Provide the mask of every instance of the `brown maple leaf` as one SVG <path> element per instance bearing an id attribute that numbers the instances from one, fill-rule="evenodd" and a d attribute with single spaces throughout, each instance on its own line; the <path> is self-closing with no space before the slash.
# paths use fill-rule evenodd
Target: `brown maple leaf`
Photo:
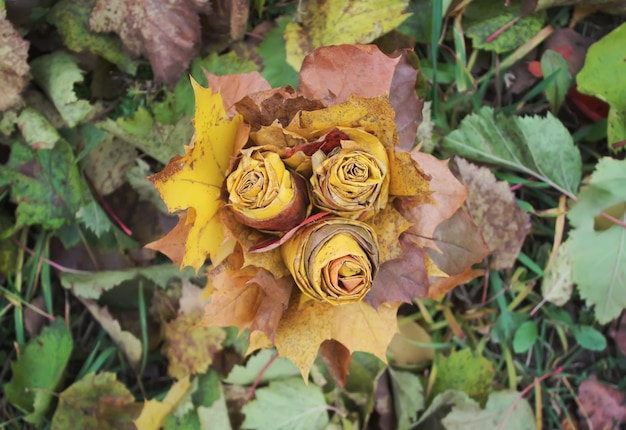
<path id="1" fill-rule="evenodd" d="M 90 16 L 90 27 L 95 32 L 114 32 L 118 34 L 126 47 L 135 55 L 143 55 L 149 59 L 156 80 L 170 84 L 174 83 L 187 68 L 194 55 L 194 47 L 200 40 L 199 6 L 208 2 L 189 0 L 98 0 Z"/>
<path id="2" fill-rule="evenodd" d="M 0 7 L 0 95 L 0 112 L 8 109 L 18 104 L 21 100 L 20 93 L 27 83 L 25 77 L 29 70 L 27 61 L 29 45 L 14 28 L 10 21 L 6 20 L 6 10 Z"/>

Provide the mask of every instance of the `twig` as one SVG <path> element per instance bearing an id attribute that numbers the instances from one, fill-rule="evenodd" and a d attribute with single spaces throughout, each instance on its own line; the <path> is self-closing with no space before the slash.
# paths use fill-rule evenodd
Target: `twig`
<path id="1" fill-rule="evenodd" d="M 58 270 L 62 272 L 78 274 L 83 274 L 92 273 L 92 272 L 69 268 L 61 265 L 43 256 L 39 258 L 44 262 Z M 18 241 L 13 237 L 13 242 L 20 248 L 32 255 L 35 255 L 35 252 Z"/>
<path id="2" fill-rule="evenodd" d="M 262 378 L 268 369 L 271 365 L 278 357 L 278 352 L 276 352 L 276 353 L 263 367 L 256 378 L 252 386 L 251 387 L 246 400 L 247 402 L 251 400 L 254 396 L 255 391 L 258 386 L 260 383 Z"/>

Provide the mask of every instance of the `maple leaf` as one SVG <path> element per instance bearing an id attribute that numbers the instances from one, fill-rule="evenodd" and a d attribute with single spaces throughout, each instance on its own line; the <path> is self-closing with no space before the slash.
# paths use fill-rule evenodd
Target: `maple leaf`
<path id="1" fill-rule="evenodd" d="M 400 303 L 396 302 L 382 304 L 376 309 L 363 301 L 336 306 L 311 300 L 301 303 L 301 293 L 293 293 L 289 306 L 277 328 L 274 343 L 281 356 L 288 358 L 298 367 L 304 379 L 307 380 L 312 365 L 316 357 L 321 344 L 328 339 L 333 339 L 346 347 L 351 354 L 356 351 L 369 352 L 386 363 L 386 350 L 393 337 L 398 331 L 396 315 Z M 249 352 L 272 344 L 265 338 L 251 337 Z"/>
<path id="2" fill-rule="evenodd" d="M 247 137 L 247 129 L 242 123 L 241 116 L 235 115 L 231 120 L 227 119 L 221 96 L 201 86 L 192 80 L 196 101 L 195 123 L 196 131 L 195 144 L 186 147 L 186 155 L 174 157 L 164 170 L 150 177 L 171 212 L 187 210 L 187 216 L 178 221 L 188 226 L 188 234 L 185 240 L 185 251 L 181 261 L 182 266 L 192 266 L 197 270 L 204 262 L 207 256 L 216 264 L 232 251 L 233 243 L 224 243 L 225 237 L 224 230 L 218 215 L 221 205 L 219 199 L 222 185 L 236 142 Z M 162 240 L 150 245 L 154 249 L 164 245 L 167 241 Z M 180 240 L 181 230 L 187 230 L 187 226 L 176 229 L 176 240 Z"/>
<path id="3" fill-rule="evenodd" d="M 135 55 L 143 55 L 149 59 L 156 79 L 172 85 L 187 68 L 194 54 L 194 47 L 200 40 L 199 4 L 206 3 L 205 1 L 184 0 L 138 0 L 122 1 L 98 0 L 90 16 L 90 28 L 97 32 L 117 32 L 126 47 Z"/>
<path id="4" fill-rule="evenodd" d="M 26 86 L 27 82 L 25 78 L 29 70 L 27 60 L 29 43 L 24 40 L 14 28 L 10 21 L 6 19 L 6 10 L 3 6 L 0 10 L 0 93 L 3 95 L 0 99 L 0 112 L 8 109 L 18 104 L 21 100 L 20 95 L 21 90 Z"/>

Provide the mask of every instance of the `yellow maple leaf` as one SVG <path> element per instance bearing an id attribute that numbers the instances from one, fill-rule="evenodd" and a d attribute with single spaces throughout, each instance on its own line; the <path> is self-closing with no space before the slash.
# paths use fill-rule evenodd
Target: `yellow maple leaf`
<path id="1" fill-rule="evenodd" d="M 187 234 L 184 245 L 185 249 L 180 266 L 191 266 L 198 270 L 208 255 L 214 264 L 220 261 L 232 252 L 234 240 L 227 237 L 218 215 L 221 206 L 220 195 L 222 186 L 229 163 L 238 142 L 245 141 L 249 130 L 238 113 L 230 120 L 224 108 L 221 95 L 201 86 L 192 79 L 192 84 L 196 101 L 195 122 L 196 134 L 194 143 L 186 147 L 186 155 L 174 157 L 162 171 L 150 177 L 171 212 L 187 211 L 187 216 L 179 222 L 185 222 L 185 228 L 176 231 L 186 230 Z M 167 235 L 159 244 L 153 243 L 151 247 L 159 249 L 168 239 Z"/>
<path id="2" fill-rule="evenodd" d="M 345 346 L 352 353 L 356 351 L 369 352 L 386 363 L 386 350 L 393 337 L 398 331 L 396 315 L 400 302 L 383 303 L 376 309 L 364 301 L 335 306 L 311 300 L 299 304 L 301 294 L 293 294 L 291 304 L 281 319 L 276 331 L 274 344 L 280 356 L 288 358 L 299 368 L 304 380 L 308 381 L 308 376 L 321 344 L 326 340 L 333 339 Z M 249 352 L 272 345 L 270 341 L 259 332 L 255 332 L 250 338 Z"/>

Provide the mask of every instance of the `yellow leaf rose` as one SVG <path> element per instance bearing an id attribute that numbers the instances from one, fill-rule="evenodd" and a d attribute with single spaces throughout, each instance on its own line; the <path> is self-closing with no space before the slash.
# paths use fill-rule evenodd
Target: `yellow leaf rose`
<path id="1" fill-rule="evenodd" d="M 314 300 L 336 305 L 361 301 L 370 290 L 379 265 L 378 245 L 375 232 L 370 226 L 362 222 L 338 217 L 331 217 L 309 224 L 298 230 L 297 234 L 281 246 L 282 256 L 298 287 L 304 295 Z"/>
<path id="2" fill-rule="evenodd" d="M 229 174 L 226 180 L 226 186 L 228 194 L 228 203 L 236 218 L 242 223 L 254 228 L 270 231 L 286 231 L 300 224 L 307 216 L 310 210 L 310 206 L 306 184 L 301 177 L 287 169 L 278 154 L 258 148 L 242 149 L 239 163 L 234 171 Z"/>
<path id="3" fill-rule="evenodd" d="M 377 137 L 360 129 L 352 128 L 341 128 L 338 134 L 343 135 L 339 145 L 327 154 L 322 149 L 313 154 L 312 161 L 313 172 L 310 179 L 312 190 L 313 203 L 316 207 L 343 217 L 355 219 L 367 219 L 386 206 L 388 200 L 390 179 L 388 157 L 385 148 Z"/>

